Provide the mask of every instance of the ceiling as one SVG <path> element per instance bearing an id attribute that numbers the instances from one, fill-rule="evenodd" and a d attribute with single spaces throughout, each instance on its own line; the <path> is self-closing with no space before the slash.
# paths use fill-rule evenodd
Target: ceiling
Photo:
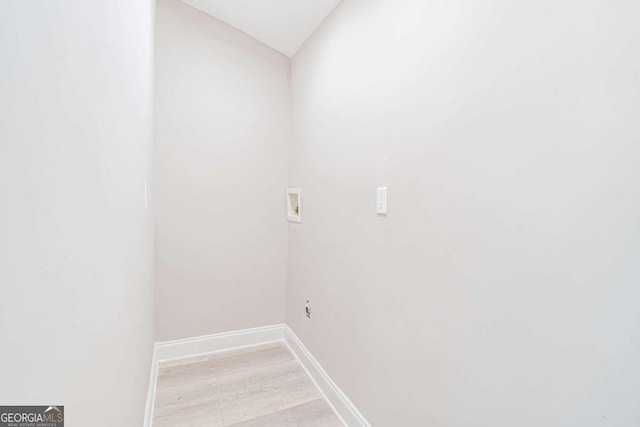
<path id="1" fill-rule="evenodd" d="M 235 27 L 288 56 L 291 57 L 331 12 L 341 0 L 182 0 L 186 3 Z"/>

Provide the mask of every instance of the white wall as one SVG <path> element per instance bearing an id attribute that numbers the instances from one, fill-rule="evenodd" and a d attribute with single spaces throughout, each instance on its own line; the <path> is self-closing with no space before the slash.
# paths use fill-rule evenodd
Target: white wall
<path id="1" fill-rule="evenodd" d="M 640 61 L 639 2 L 630 0 L 491 1 L 345 0 L 292 61 L 293 127 L 291 185 L 304 187 L 303 223 L 290 225 L 286 321 L 374 426 L 579 427 L 640 425 L 640 309 Z M 375 216 L 375 186 L 389 185 L 389 216 Z M 310 321 L 303 316 L 305 299 L 310 297 L 314 314 Z"/>
<path id="2" fill-rule="evenodd" d="M 141 426 L 146 398 L 153 338 L 151 210 L 145 208 L 144 183 L 150 176 L 153 2 L 121 0 L 72 2 L 59 0 L 39 1 L 5 0 L 0 3 L 0 343 L 0 405 L 64 404 L 68 426 Z"/>
<path id="3" fill-rule="evenodd" d="M 177 0 L 160 0 L 157 8 L 156 37 L 155 134 L 155 163 L 157 220 L 156 311 L 157 338 L 162 340 L 194 336 L 283 322 L 287 248 L 285 201 L 285 192 L 288 176 L 288 148 L 290 125 L 289 62 L 287 58 L 243 33 Z"/>

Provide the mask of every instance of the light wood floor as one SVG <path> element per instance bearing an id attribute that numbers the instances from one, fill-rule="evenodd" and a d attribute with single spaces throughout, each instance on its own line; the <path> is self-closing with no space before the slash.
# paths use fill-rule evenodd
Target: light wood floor
<path id="1" fill-rule="evenodd" d="M 153 427 L 212 426 L 243 426 L 266 427 L 271 426 L 338 427 L 343 425 L 326 402 L 298 362 L 283 344 L 275 343 L 201 357 L 163 363 L 159 365 L 153 423 Z"/>

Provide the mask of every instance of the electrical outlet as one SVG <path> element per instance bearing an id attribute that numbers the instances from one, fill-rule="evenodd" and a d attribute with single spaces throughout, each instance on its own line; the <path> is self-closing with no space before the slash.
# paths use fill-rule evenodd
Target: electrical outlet
<path id="1" fill-rule="evenodd" d="M 305 306 L 305 311 L 306 315 L 310 320 L 311 316 L 311 308 L 309 300 L 307 300 Z"/>

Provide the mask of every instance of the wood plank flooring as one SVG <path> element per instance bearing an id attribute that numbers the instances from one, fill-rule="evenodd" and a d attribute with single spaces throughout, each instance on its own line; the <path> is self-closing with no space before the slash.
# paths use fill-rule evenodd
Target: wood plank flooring
<path id="1" fill-rule="evenodd" d="M 339 427 L 344 426 L 323 398 L 304 370 L 283 344 L 276 343 L 214 354 L 206 356 L 163 363 L 159 365 L 153 420 L 153 427 L 216 426 L 268 427 L 273 426 L 296 427 Z"/>

